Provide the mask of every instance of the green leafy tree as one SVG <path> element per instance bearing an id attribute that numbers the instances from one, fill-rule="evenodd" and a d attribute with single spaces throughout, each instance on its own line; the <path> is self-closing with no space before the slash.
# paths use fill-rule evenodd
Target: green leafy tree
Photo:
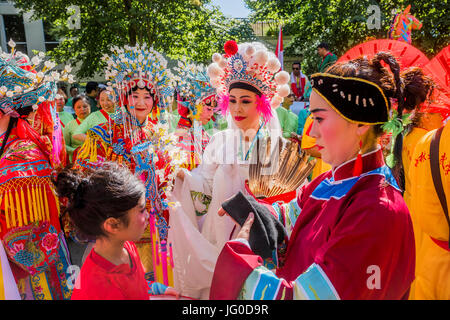
<path id="1" fill-rule="evenodd" d="M 412 44 L 420 49 L 431 58 L 449 43 L 450 35 L 450 20 L 447 15 L 449 7 L 447 1 L 435 0 L 414 1 L 406 0 L 381 0 L 377 1 L 373 0 L 279 0 L 245 0 L 247 5 L 253 12 L 251 17 L 252 21 L 264 21 L 268 19 L 276 20 L 285 25 L 284 32 L 294 37 L 285 50 L 285 54 L 293 56 L 303 56 L 303 69 L 309 74 L 315 72 L 320 58 L 317 53 L 317 45 L 321 42 L 327 42 L 330 46 L 332 52 L 339 56 L 355 45 L 371 38 L 387 38 L 393 16 L 392 9 L 402 10 L 411 3 L 411 12 L 423 25 L 421 29 L 412 31 Z M 367 23 L 368 18 L 373 14 L 368 9 L 370 5 L 376 5 L 380 7 L 381 29 L 369 29 Z"/>
<path id="2" fill-rule="evenodd" d="M 176 59 L 182 56 L 188 56 L 198 62 L 208 63 L 213 53 L 221 50 L 226 40 L 233 38 L 239 41 L 253 39 L 252 31 L 248 23 L 236 20 L 225 18 L 216 7 L 208 6 L 211 0 L 72 0 L 15 0 L 15 6 L 24 12 L 32 10 L 34 18 L 49 22 L 53 26 L 49 32 L 61 41 L 58 47 L 49 53 L 59 62 L 68 62 L 75 63 L 79 67 L 77 76 L 84 78 L 91 77 L 94 73 L 103 71 L 104 66 L 101 61 L 103 54 L 108 53 L 110 47 L 114 45 L 121 46 L 145 42 L 169 58 Z M 75 21 L 79 18 L 79 28 L 70 25 L 69 21 Z M 79 15 L 69 8 L 76 5 L 79 9 Z"/>

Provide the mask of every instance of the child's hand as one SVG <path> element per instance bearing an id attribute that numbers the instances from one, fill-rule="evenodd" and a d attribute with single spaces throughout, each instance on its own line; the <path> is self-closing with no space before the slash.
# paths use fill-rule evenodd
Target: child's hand
<path id="1" fill-rule="evenodd" d="M 166 292 L 165 290 L 164 294 L 169 295 L 175 296 L 177 300 L 178 299 L 180 298 L 180 293 L 178 291 L 171 287 L 167 287 Z"/>

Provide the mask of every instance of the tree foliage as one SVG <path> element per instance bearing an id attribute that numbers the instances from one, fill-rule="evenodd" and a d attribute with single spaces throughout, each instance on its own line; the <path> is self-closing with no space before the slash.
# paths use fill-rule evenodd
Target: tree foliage
<path id="1" fill-rule="evenodd" d="M 355 45 L 364 41 L 370 37 L 377 38 L 386 38 L 393 18 L 392 9 L 403 9 L 411 3 L 411 12 L 423 25 L 421 29 L 412 31 L 412 44 L 424 52 L 431 58 L 449 44 L 450 34 L 450 19 L 448 19 L 449 6 L 447 1 L 437 0 L 425 0 L 421 1 L 401 0 L 357 0 L 245 0 L 247 5 L 253 12 L 251 19 L 255 21 L 264 21 L 268 19 L 277 20 L 284 24 L 284 34 L 293 36 L 292 42 L 285 49 L 285 55 L 303 56 L 303 68 L 308 73 L 315 72 L 320 58 L 316 52 L 317 45 L 321 42 L 326 42 L 330 45 L 331 51 L 339 56 Z M 381 28 L 369 30 L 366 22 L 372 13 L 368 9 L 370 5 L 378 5 L 381 10 Z"/>
<path id="2" fill-rule="evenodd" d="M 52 35 L 61 40 L 60 45 L 50 53 L 58 62 L 65 62 L 80 63 L 77 75 L 82 78 L 91 77 L 94 73 L 103 71 L 103 66 L 100 59 L 114 45 L 121 46 L 145 42 L 170 58 L 176 59 L 184 55 L 188 56 L 198 62 L 209 62 L 213 53 L 222 49 L 224 42 L 232 38 L 241 41 L 252 40 L 254 36 L 248 23 L 225 18 L 217 8 L 207 6 L 211 0 L 74 0 L 15 0 L 15 6 L 23 11 L 28 11 L 32 10 L 34 18 L 50 22 L 53 26 L 51 31 Z M 68 21 L 74 13 L 67 9 L 73 5 L 78 6 L 80 10 L 80 29 L 69 28 Z"/>

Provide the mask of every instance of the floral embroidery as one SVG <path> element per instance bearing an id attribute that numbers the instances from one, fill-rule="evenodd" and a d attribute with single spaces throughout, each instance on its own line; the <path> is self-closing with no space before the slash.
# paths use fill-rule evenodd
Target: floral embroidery
<path id="1" fill-rule="evenodd" d="M 59 246 L 59 239 L 55 228 L 47 222 L 42 223 L 36 222 L 23 227 L 15 228 L 11 229 L 4 237 L 4 245 L 7 252 L 11 259 L 32 275 L 35 275 L 46 270 L 55 263 L 58 257 L 57 249 Z"/>
<path id="2" fill-rule="evenodd" d="M 50 251 L 58 247 L 59 243 L 59 239 L 57 234 L 55 233 L 49 233 L 45 235 L 41 243 L 42 247 L 48 251 Z"/>

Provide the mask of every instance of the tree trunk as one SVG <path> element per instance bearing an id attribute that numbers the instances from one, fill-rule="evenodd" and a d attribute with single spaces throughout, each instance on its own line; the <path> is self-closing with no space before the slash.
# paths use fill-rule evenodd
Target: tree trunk
<path id="1" fill-rule="evenodd" d="M 130 22 L 130 24 L 128 28 L 129 43 L 131 46 L 135 46 L 136 44 L 137 35 L 136 28 L 133 22 Z M 134 0 L 124 0 L 125 9 L 130 20 L 131 21 L 133 21 L 133 17 L 130 15 L 130 11 L 132 6 L 132 1 Z"/>

